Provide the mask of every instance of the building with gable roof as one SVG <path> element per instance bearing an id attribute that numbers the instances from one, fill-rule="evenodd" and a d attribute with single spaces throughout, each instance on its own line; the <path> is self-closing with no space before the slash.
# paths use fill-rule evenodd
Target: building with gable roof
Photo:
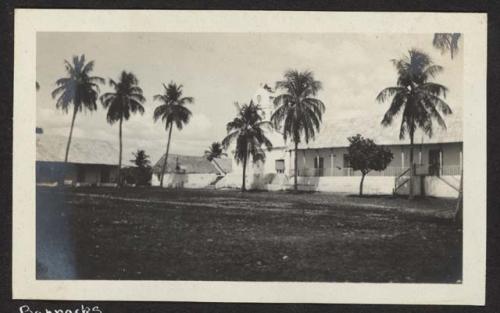
<path id="1" fill-rule="evenodd" d="M 391 127 L 384 127 L 379 123 L 382 117 L 378 118 L 368 115 L 364 117 L 348 118 L 333 120 L 324 119 L 317 137 L 307 144 L 301 143 L 297 152 L 299 184 L 301 189 L 312 190 L 356 193 L 359 187 L 360 172 L 352 169 L 347 159 L 348 137 L 359 134 L 389 148 L 394 157 L 386 170 L 378 172 L 374 171 L 370 172 L 365 180 L 365 193 L 381 194 L 400 193 L 408 193 L 408 184 L 400 182 L 408 175 L 410 147 L 409 139 L 399 140 L 399 125 L 396 121 Z M 430 138 L 418 130 L 415 136 L 414 155 L 415 171 L 420 182 L 414 185 L 416 194 L 422 194 L 452 197 L 458 195 L 459 181 L 463 166 L 462 112 L 456 112 L 446 119 L 447 129 L 442 129 L 436 125 L 433 136 Z M 291 189 L 293 183 L 295 151 L 291 142 L 285 142 L 279 130 L 270 130 L 265 133 L 273 144 L 272 151 L 266 151 L 265 161 L 252 164 L 247 168 L 247 187 L 257 189 L 278 190 Z M 269 120 L 274 110 L 274 91 L 266 84 L 261 84 L 251 99 L 261 107 L 263 120 Z M 240 188 L 242 178 L 242 165 L 233 161 L 233 172 L 217 183 L 217 188 Z M 229 147 L 228 152 L 232 156 L 234 147 Z M 325 115 L 329 115 L 328 108 Z"/>
<path id="2" fill-rule="evenodd" d="M 36 138 L 36 180 L 37 184 L 57 185 L 57 183 L 63 179 L 65 184 L 77 186 L 86 185 L 112 186 L 116 185 L 118 176 L 118 151 L 115 146 L 108 142 L 100 140 L 96 140 L 74 137 L 72 139 L 67 164 L 64 163 L 64 157 L 68 138 L 61 136 L 43 134 L 43 131 L 37 131 Z"/>

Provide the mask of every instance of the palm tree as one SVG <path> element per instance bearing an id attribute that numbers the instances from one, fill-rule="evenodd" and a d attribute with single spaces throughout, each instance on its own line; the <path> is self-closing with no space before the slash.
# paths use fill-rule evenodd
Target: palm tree
<path id="1" fill-rule="evenodd" d="M 211 161 L 222 156 L 227 156 L 227 154 L 223 152 L 223 147 L 221 143 L 217 142 L 213 142 L 209 147 L 209 149 L 204 151 L 206 152 L 204 154 L 207 159 L 207 160 Z"/>
<path id="2" fill-rule="evenodd" d="M 146 154 L 145 150 L 139 149 L 138 148 L 137 152 L 133 152 L 134 158 L 133 160 L 130 160 L 130 162 L 134 163 L 137 167 L 142 168 L 150 167 L 150 159 L 149 161 L 150 156 Z"/>
<path id="3" fill-rule="evenodd" d="M 223 152 L 223 147 L 221 143 L 217 142 L 213 142 L 209 147 L 209 149 L 205 151 L 204 156 L 205 154 L 206 159 L 211 162 L 214 162 L 216 167 L 219 169 L 217 170 L 223 171 L 223 170 L 220 166 L 216 160 L 216 159 L 221 157 L 223 156 L 227 156 L 227 154 Z M 225 174 L 225 172 L 222 173 Z"/>
<path id="4" fill-rule="evenodd" d="M 226 150 L 232 141 L 236 141 L 235 153 L 234 157 L 237 163 L 242 162 L 243 166 L 242 191 L 246 191 L 246 169 L 249 156 L 251 157 L 253 162 L 264 161 L 265 159 L 265 154 L 262 148 L 262 144 L 266 146 L 269 151 L 272 147 L 272 144 L 268 138 L 264 135 L 264 127 L 272 125 L 267 121 L 262 121 L 262 116 L 259 114 L 260 108 L 251 101 L 249 104 L 243 104 L 240 108 L 237 116 L 231 122 L 227 123 L 226 127 L 228 134 L 222 141 L 222 144 Z"/>
<path id="5" fill-rule="evenodd" d="M 190 104 L 194 102 L 194 97 L 183 97 L 182 84 L 178 85 L 172 81 L 168 85 L 163 84 L 164 90 L 164 94 L 159 94 L 154 96 L 154 100 L 161 101 L 162 104 L 156 107 L 154 113 L 154 120 L 155 122 L 161 118 L 162 122 L 165 123 L 165 128 L 168 133 L 168 138 L 165 157 L 162 167 L 160 182 L 160 186 L 163 187 L 164 174 L 166 169 L 173 126 L 175 124 L 178 130 L 182 130 L 183 126 L 188 123 L 191 117 L 192 113 L 189 109 L 185 107 L 186 104 Z"/>
<path id="6" fill-rule="evenodd" d="M 274 99 L 274 103 L 277 108 L 270 118 L 276 128 L 282 130 L 285 141 L 290 137 L 293 142 L 295 147 L 294 174 L 294 190 L 297 190 L 298 162 L 298 146 L 302 139 L 307 143 L 312 139 L 319 130 L 322 119 L 322 115 L 325 110 L 325 106 L 323 102 L 315 98 L 318 92 L 322 87 L 321 82 L 314 79 L 313 73 L 310 71 L 299 72 L 296 70 L 288 70 L 284 75 L 284 80 L 276 82 L 276 89 L 281 89 L 285 91 Z"/>
<path id="7" fill-rule="evenodd" d="M 138 112 L 142 115 L 145 111 L 142 105 L 145 101 L 142 90 L 138 85 L 138 80 L 135 75 L 131 72 L 122 71 L 119 81 L 117 82 L 109 78 L 109 85 L 114 88 L 114 92 L 110 92 L 103 94 L 100 98 L 101 102 L 106 109 L 108 109 L 107 118 L 108 123 L 112 125 L 116 122 L 119 122 L 119 153 L 118 176 L 118 185 L 120 186 L 122 182 L 121 177 L 122 153 L 122 125 L 124 120 L 129 120 L 131 113 L 134 114 Z"/>
<path id="8" fill-rule="evenodd" d="M 94 67 L 94 61 L 86 62 L 84 54 L 79 57 L 74 55 L 71 63 L 66 60 L 64 61 L 67 77 L 61 78 L 56 81 L 57 88 L 51 93 L 54 100 L 57 96 L 56 108 L 60 109 L 67 114 L 72 104 L 73 112 L 70 131 L 66 149 L 64 162 L 67 163 L 74 125 L 75 120 L 77 113 L 85 110 L 92 111 L 97 109 L 97 101 L 100 90 L 98 84 L 104 84 L 105 80 L 100 77 L 90 75 Z"/>
<path id="9" fill-rule="evenodd" d="M 441 50 L 442 55 L 443 54 L 448 51 L 450 52 L 451 58 L 451 60 L 459 49 L 458 43 L 461 36 L 461 33 L 435 33 L 434 36 L 433 42 L 433 46 Z"/>
<path id="10" fill-rule="evenodd" d="M 411 49 L 408 55 L 399 60 L 392 60 L 393 63 L 398 73 L 397 85 L 393 87 L 388 87 L 382 90 L 375 99 L 379 102 L 384 102 L 392 97 L 390 105 L 381 122 L 382 126 L 387 126 L 391 125 L 395 117 L 402 111 L 402 116 L 399 135 L 400 140 L 403 140 L 408 133 L 410 140 L 410 187 L 409 198 L 413 199 L 413 178 L 414 172 L 413 155 L 414 133 L 419 128 L 431 138 L 433 134 L 433 122 L 436 121 L 441 128 L 446 129 L 446 124 L 441 114 L 446 115 L 453 113 L 448 104 L 440 96 L 446 97 L 447 88 L 437 83 L 428 81 L 444 70 L 441 66 L 434 64 L 428 55 L 415 49 Z"/>

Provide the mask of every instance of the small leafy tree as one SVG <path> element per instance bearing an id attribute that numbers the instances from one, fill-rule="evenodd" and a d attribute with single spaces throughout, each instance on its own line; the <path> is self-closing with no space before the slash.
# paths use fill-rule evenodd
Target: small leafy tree
<path id="1" fill-rule="evenodd" d="M 385 170 L 388 165 L 393 159 L 393 153 L 387 148 L 382 146 L 378 146 L 373 140 L 363 137 L 359 134 L 348 138 L 350 144 L 348 148 L 348 155 L 347 157 L 353 170 L 359 170 L 362 175 L 360 184 L 359 195 L 363 195 L 363 183 L 366 175 L 372 170 L 379 171 Z"/>

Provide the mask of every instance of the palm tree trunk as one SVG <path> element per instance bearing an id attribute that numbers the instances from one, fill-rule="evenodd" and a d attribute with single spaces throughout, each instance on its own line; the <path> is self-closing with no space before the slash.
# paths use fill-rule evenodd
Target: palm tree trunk
<path id="1" fill-rule="evenodd" d="M 222 168 L 216 160 L 217 159 L 213 158 L 212 161 L 215 165 L 215 166 L 217 169 L 218 170 L 221 172 L 221 175 L 226 175 L 225 171 Z"/>
<path id="2" fill-rule="evenodd" d="M 243 161 L 243 171 L 242 186 L 242 190 L 243 192 L 246 191 L 246 172 L 247 162 L 248 154 L 246 154 Z"/>
<path id="3" fill-rule="evenodd" d="M 160 187 L 163 187 L 163 184 L 165 172 L 167 164 L 168 157 L 172 131 L 173 124 L 171 124 L 170 127 L 169 132 L 167 145 L 165 157 L 162 167 L 162 172 L 160 180 Z"/>
<path id="4" fill-rule="evenodd" d="M 67 163 L 68 159 L 69 151 L 71 143 L 73 131 L 75 119 L 76 119 L 77 112 L 77 108 L 75 106 L 72 118 L 71 126 L 68 140 L 65 154 L 65 158 L 64 163 Z"/>
<path id="5" fill-rule="evenodd" d="M 123 117 L 120 118 L 119 129 L 119 155 L 118 174 L 118 186 L 121 187 L 122 185 L 121 173 L 122 159 L 122 127 Z"/>
<path id="6" fill-rule="evenodd" d="M 413 188 L 414 184 L 414 179 L 413 181 L 414 173 L 413 154 L 414 146 L 413 148 L 414 142 L 414 135 L 412 131 L 410 134 L 410 172 L 409 191 L 409 200 L 412 200 L 414 197 L 414 192 Z"/>
<path id="7" fill-rule="evenodd" d="M 68 158 L 69 156 L 69 152 L 71 144 L 72 137 L 74 126 L 75 121 L 77 113 L 77 109 L 78 108 L 74 107 L 74 110 L 71 123 L 70 131 L 68 139 L 65 153 L 64 164 L 62 171 L 59 175 L 58 180 L 58 186 L 62 186 L 63 188 L 66 175 Z"/>
<path id="8" fill-rule="evenodd" d="M 297 180 L 298 172 L 298 144 L 299 143 L 295 142 L 295 153 L 294 168 L 294 190 L 297 191 L 298 189 L 298 184 Z"/>

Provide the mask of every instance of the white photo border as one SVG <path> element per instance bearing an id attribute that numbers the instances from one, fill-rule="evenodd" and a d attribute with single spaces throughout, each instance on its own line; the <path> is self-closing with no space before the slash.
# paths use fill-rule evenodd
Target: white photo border
<path id="1" fill-rule="evenodd" d="M 486 243 L 486 67 L 487 15 L 478 13 L 289 12 L 277 11 L 183 11 L 135 10 L 81 10 L 15 9 L 14 64 L 13 143 L 13 199 L 12 294 L 14 299 L 59 300 L 179 301 L 212 302 L 311 303 L 485 305 Z M 459 32 L 464 34 L 464 106 L 463 110 L 464 170 L 463 278 L 461 284 L 341 283 L 180 281 L 36 280 L 36 208 L 35 170 L 36 150 L 36 103 L 35 99 L 36 59 L 36 32 L 49 32 L 240 32 L 361 33 L 418 33 Z"/>

